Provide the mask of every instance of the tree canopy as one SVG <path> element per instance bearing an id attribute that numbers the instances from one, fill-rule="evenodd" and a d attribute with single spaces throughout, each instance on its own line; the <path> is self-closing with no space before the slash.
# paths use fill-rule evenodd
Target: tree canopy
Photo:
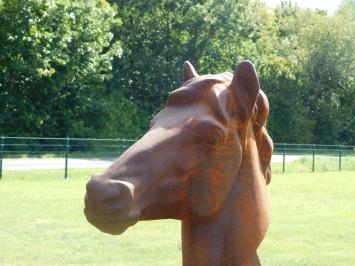
<path id="1" fill-rule="evenodd" d="M 181 83 L 181 70 L 184 60 L 190 60 L 201 74 L 233 71 L 234 65 L 245 58 L 254 62 L 260 77 L 262 87 L 268 95 L 271 107 L 268 129 L 275 142 L 346 144 L 355 144 L 355 89 L 354 80 L 355 0 L 344 0 L 333 16 L 324 11 L 303 9 L 291 3 L 283 2 L 275 9 L 268 8 L 264 3 L 255 0 L 189 0 L 177 1 L 167 0 L 143 1 L 121 0 L 100 1 L 34 0 L 25 1 L 10 0 L 0 2 L 0 133 L 6 135 L 64 136 L 139 137 L 147 127 L 149 118 L 161 108 L 169 91 L 179 87 Z"/>
<path id="2" fill-rule="evenodd" d="M 32 1 L 11 0 L 3 2 L 0 11 L 0 41 L 1 45 L 0 60 L 0 106 L 1 114 L 0 121 L 2 134 L 21 135 L 39 135 L 62 136 L 67 134 L 78 135 L 76 134 L 92 135 L 95 128 L 102 128 L 102 117 L 105 113 L 104 101 L 99 100 L 104 96 L 105 84 L 111 76 L 111 61 L 112 57 L 121 53 L 121 48 L 119 42 L 112 43 L 113 34 L 111 29 L 120 22 L 115 17 L 114 9 L 104 1 Z"/>

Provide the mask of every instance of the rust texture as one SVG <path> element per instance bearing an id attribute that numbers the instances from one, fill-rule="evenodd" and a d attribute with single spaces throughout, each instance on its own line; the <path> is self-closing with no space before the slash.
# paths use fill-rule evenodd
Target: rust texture
<path id="1" fill-rule="evenodd" d="M 85 205 L 84 211 L 88 221 L 102 231 L 111 234 L 121 234 L 128 228 L 141 220 L 164 219 L 178 219 L 182 221 L 182 244 L 183 266 L 232 265 L 261 265 L 256 250 L 266 234 L 269 223 L 269 203 L 266 185 L 270 182 L 271 174 L 270 163 L 273 145 L 265 126 L 269 111 L 267 96 L 261 91 L 255 68 L 251 62 L 244 61 L 237 65 L 235 72 L 199 76 L 190 62 L 185 62 L 183 69 L 184 82 L 182 86 L 170 93 L 163 109 L 153 118 L 146 134 L 117 159 L 104 173 L 93 176 L 86 186 Z"/>

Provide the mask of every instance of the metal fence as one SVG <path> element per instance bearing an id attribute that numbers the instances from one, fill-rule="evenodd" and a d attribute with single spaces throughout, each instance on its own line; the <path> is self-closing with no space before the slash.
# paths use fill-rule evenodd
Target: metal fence
<path id="1" fill-rule="evenodd" d="M 3 168 L 3 159 L 18 158 L 28 158 L 45 157 L 64 158 L 64 178 L 68 178 L 68 164 L 69 158 L 115 158 L 121 154 L 137 140 L 129 139 L 106 139 L 84 138 L 47 138 L 25 137 L 6 137 L 2 136 L 0 144 L 0 179 L 2 178 Z"/>
<path id="2" fill-rule="evenodd" d="M 2 178 L 3 170 L 3 159 L 47 157 L 64 158 L 63 166 L 64 170 L 64 178 L 68 178 L 68 162 L 70 158 L 106 158 L 110 159 L 118 157 L 121 154 L 130 146 L 137 141 L 133 139 L 106 139 L 84 138 L 47 138 L 25 137 L 6 137 L 2 136 L 0 140 L 0 179 Z M 288 159 L 293 158 L 302 159 L 310 162 L 309 171 L 316 172 L 317 159 L 324 158 L 331 158 L 332 163 L 336 162 L 337 166 L 337 170 L 341 171 L 343 168 L 343 162 L 346 158 L 351 166 L 345 169 L 355 170 L 355 161 L 351 158 L 355 156 L 355 146 L 333 145 L 299 144 L 276 143 L 274 146 L 274 155 L 278 155 L 279 161 L 273 164 L 273 169 L 277 172 L 286 172 L 287 165 L 289 164 Z M 330 161 L 325 160 L 326 165 Z"/>
<path id="3" fill-rule="evenodd" d="M 280 143 L 276 143 L 274 146 L 274 150 L 273 155 L 282 155 L 282 172 L 284 173 L 286 170 L 286 160 L 287 156 L 301 156 L 304 158 L 309 158 L 311 161 L 311 171 L 315 173 L 316 162 L 316 158 L 328 158 L 332 159 L 332 162 L 337 161 L 337 170 L 342 171 L 342 162 L 346 159 L 352 158 L 355 154 L 355 146 L 345 145 L 331 145 L 309 144 L 294 144 Z M 355 160 L 348 160 L 351 165 L 348 170 L 355 170 Z M 326 164 L 330 160 L 325 160 L 324 160 Z"/>

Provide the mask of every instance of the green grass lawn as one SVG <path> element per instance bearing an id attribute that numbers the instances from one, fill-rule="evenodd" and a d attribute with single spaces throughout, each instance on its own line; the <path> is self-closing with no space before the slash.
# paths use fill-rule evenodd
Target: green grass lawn
<path id="1" fill-rule="evenodd" d="M 172 220 L 166 220 L 150 222 L 140 222 L 121 236 L 112 236 L 101 233 L 87 223 L 83 214 L 83 199 L 86 180 L 94 170 L 70 170 L 70 179 L 62 180 L 63 170 L 45 171 L 5 172 L 4 179 L 0 181 L 0 265 L 143 265 L 181 265 L 180 222 Z M 269 187 L 272 203 L 272 222 L 268 233 L 259 250 L 260 256 L 264 265 L 355 265 L 355 172 L 317 172 L 319 173 L 275 174 Z"/>

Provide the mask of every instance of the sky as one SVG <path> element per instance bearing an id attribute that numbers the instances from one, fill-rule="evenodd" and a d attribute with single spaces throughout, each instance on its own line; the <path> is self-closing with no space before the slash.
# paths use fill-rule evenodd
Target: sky
<path id="1" fill-rule="evenodd" d="M 297 3 L 297 6 L 310 8 L 314 10 L 315 9 L 327 10 L 330 14 L 334 13 L 334 12 L 340 4 L 342 0 L 287 0 L 294 3 Z M 282 0 L 264 0 L 269 6 L 274 7 L 279 4 Z"/>

